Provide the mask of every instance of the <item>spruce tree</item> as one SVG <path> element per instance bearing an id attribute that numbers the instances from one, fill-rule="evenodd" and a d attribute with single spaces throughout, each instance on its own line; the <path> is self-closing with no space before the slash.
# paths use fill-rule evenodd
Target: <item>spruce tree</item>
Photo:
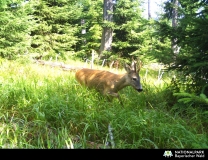
<path id="1" fill-rule="evenodd" d="M 34 5 L 35 10 L 34 15 L 36 21 L 36 25 L 33 28 L 32 35 L 31 33 L 32 39 L 32 45 L 31 43 L 33 53 L 37 53 L 47 58 L 52 57 L 59 55 L 63 58 L 67 58 L 72 57 L 76 48 L 76 44 L 78 40 L 76 35 L 79 31 L 77 21 L 80 17 L 81 11 L 80 7 L 71 1 L 58 0 L 54 1 L 43 0 Z"/>
<path id="2" fill-rule="evenodd" d="M 169 62 L 175 65 L 170 66 L 170 69 L 176 70 L 182 73 L 180 79 L 185 81 L 183 82 L 189 82 L 187 89 L 192 92 L 201 93 L 202 89 L 204 90 L 205 94 L 208 94 L 208 90 L 203 88 L 207 86 L 208 78 L 208 67 L 207 63 L 208 59 L 207 53 L 208 51 L 207 42 L 208 36 L 207 38 L 208 33 L 207 29 L 208 25 L 208 12 L 207 7 L 208 1 L 184 0 L 180 0 L 180 4 L 178 10 L 178 24 L 177 28 L 173 28 L 168 23 L 159 23 L 158 32 L 162 38 L 166 37 L 170 39 L 177 38 L 177 45 L 181 47 L 176 59 L 177 60 L 171 59 L 173 60 Z M 171 18 L 172 8 L 171 3 L 167 1 L 165 8 L 166 9 L 165 18 Z M 168 54 L 168 53 L 163 53 L 163 55 Z"/>
<path id="3" fill-rule="evenodd" d="M 26 1 L 17 1 L 12 3 L 12 2 L 4 0 L 2 0 L 0 4 L 0 55 L 1 57 L 10 59 L 14 59 L 18 56 L 24 54 L 28 54 L 31 43 L 31 39 L 30 35 L 34 21 L 32 15 L 31 16 L 32 11 L 30 8 L 30 4 L 25 2 L 28 2 Z"/>
<path id="4" fill-rule="evenodd" d="M 141 52 L 136 52 L 141 49 L 141 47 L 145 40 L 143 36 L 143 34 L 146 28 L 145 25 L 148 22 L 143 18 L 142 14 L 142 10 L 138 7 L 142 4 L 141 3 L 140 1 L 130 0 L 118 0 L 115 6 L 114 13 L 114 20 L 115 26 L 114 30 L 113 45 L 112 49 L 114 54 L 119 57 L 128 58 L 126 57 L 131 57 L 131 53 L 137 56 L 141 56 Z"/>

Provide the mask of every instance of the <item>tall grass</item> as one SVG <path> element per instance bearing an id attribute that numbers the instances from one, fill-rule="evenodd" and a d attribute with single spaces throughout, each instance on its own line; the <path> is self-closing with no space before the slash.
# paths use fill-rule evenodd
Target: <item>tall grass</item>
<path id="1" fill-rule="evenodd" d="M 139 93 L 129 87 L 123 89 L 120 93 L 122 99 L 125 107 L 123 109 L 118 100 L 114 99 L 112 102 L 108 102 L 105 98 L 95 91 L 81 86 L 77 83 L 74 77 L 74 72 L 64 71 L 59 68 L 53 68 L 29 63 L 23 64 L 19 62 L 2 61 L 0 67 L 0 147 L 3 148 L 208 148 L 207 128 L 203 125 L 207 123 L 202 111 L 198 109 L 189 108 L 182 110 L 176 107 L 168 108 L 167 96 L 165 90 L 169 82 L 169 75 L 164 75 L 163 80 L 159 82 L 157 78 L 158 72 L 151 70 L 146 78 L 142 78 L 143 84 L 144 92 Z M 145 75 L 145 71 L 141 71 L 141 77 Z M 110 134 L 109 125 L 112 130 Z"/>

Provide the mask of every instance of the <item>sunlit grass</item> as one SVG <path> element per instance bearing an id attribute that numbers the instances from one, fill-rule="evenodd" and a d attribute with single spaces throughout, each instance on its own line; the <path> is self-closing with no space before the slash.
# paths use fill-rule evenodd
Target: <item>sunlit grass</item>
<path id="1" fill-rule="evenodd" d="M 48 66 L 43 66 L 35 64 L 24 64 L 16 62 L 2 61 L 0 69 L 0 148 L 208 148 L 206 121 L 205 116 L 201 110 L 190 108 L 177 108 L 177 106 L 170 108 L 168 105 L 166 92 L 164 91 L 170 81 L 171 76 L 164 72 L 162 81 L 158 79 L 158 70 L 149 70 L 145 77 L 146 70 L 141 70 L 141 74 L 144 91 L 140 93 L 129 87 L 122 89 L 120 93 L 124 106 L 123 108 L 116 98 L 110 103 L 105 98 L 95 91 L 81 86 L 77 83 L 74 77 L 74 72 L 64 71 L 59 68 L 52 68 Z M 114 147 L 110 136 L 109 125 L 112 129 Z M 117 72 L 124 72 L 122 69 Z"/>

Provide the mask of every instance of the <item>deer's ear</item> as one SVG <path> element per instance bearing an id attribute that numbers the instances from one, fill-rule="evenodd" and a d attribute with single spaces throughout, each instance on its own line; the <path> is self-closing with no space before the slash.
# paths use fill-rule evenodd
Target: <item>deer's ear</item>
<path id="1" fill-rule="evenodd" d="M 136 71 L 136 62 L 133 60 L 131 65 L 131 69 L 135 71 Z"/>
<path id="2" fill-rule="evenodd" d="M 139 65 L 137 67 L 137 72 L 139 72 L 142 66 L 142 62 L 140 61 Z"/>
<path id="3" fill-rule="evenodd" d="M 124 67 L 127 72 L 128 73 L 129 73 L 131 69 L 129 65 L 127 64 L 125 64 Z"/>

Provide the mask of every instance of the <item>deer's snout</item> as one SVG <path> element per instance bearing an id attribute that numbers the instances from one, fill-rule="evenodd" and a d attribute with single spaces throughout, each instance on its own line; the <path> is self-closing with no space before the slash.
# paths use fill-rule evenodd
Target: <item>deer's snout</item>
<path id="1" fill-rule="evenodd" d="M 140 88 L 136 90 L 139 92 L 142 92 L 143 90 L 144 89 Z"/>
<path id="2" fill-rule="evenodd" d="M 138 88 L 135 89 L 139 92 L 142 92 L 143 90 L 141 83 L 138 87 Z"/>

